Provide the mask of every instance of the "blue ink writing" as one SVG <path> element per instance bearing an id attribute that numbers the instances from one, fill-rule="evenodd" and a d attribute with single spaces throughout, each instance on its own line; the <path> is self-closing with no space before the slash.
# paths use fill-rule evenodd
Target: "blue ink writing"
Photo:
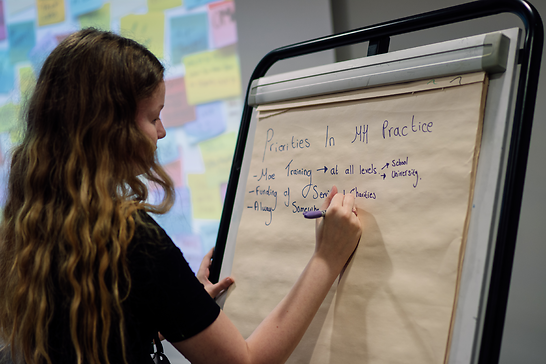
<path id="1" fill-rule="evenodd" d="M 363 126 L 358 126 L 356 127 L 355 136 L 352 142 L 350 143 L 354 143 L 357 139 L 358 137 L 358 141 L 368 144 L 368 125 L 361 125 Z"/>
<path id="2" fill-rule="evenodd" d="M 334 137 L 330 137 L 329 134 L 329 128 L 327 125 L 326 132 L 326 136 L 325 147 L 331 146 L 335 146 L 335 141 Z"/>

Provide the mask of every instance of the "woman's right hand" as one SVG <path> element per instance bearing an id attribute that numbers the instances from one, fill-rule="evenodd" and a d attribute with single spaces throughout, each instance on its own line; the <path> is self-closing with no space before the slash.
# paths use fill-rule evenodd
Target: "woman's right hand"
<path id="1" fill-rule="evenodd" d="M 317 220 L 315 255 L 325 260 L 335 269 L 341 271 L 356 248 L 360 239 L 362 226 L 360 220 L 357 216 L 356 212 L 355 197 L 350 194 L 344 195 L 338 192 L 337 187 L 333 186 L 328 196 L 321 207 L 321 210 L 326 210 L 325 217 Z"/>

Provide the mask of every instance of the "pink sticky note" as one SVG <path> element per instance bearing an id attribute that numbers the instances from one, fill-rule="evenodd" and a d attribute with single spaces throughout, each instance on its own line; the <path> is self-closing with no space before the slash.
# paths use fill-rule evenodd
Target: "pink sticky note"
<path id="1" fill-rule="evenodd" d="M 164 170 L 166 171 L 173 181 L 175 189 L 176 188 L 183 187 L 183 176 L 182 163 L 180 159 L 176 159 L 176 160 L 170 163 L 163 165 Z"/>
<path id="2" fill-rule="evenodd" d="M 64 33 L 60 34 L 57 34 L 55 37 L 58 43 L 62 42 L 65 38 L 69 36 L 72 33 Z"/>
<path id="3" fill-rule="evenodd" d="M 213 3 L 208 5 L 209 9 L 209 20 L 214 47 L 219 48 L 236 43 L 237 41 L 237 33 L 235 17 L 235 5 L 234 1 L 224 1 L 222 2 Z"/>
<path id="4" fill-rule="evenodd" d="M 220 192 L 222 204 L 223 204 L 225 200 L 225 196 L 227 191 L 227 182 L 225 182 L 220 184 Z"/>
<path id="5" fill-rule="evenodd" d="M 165 128 L 180 126 L 196 119 L 195 106 L 187 104 L 186 89 L 184 77 L 166 80 L 166 89 L 165 106 L 161 113 L 161 119 Z"/>
<path id="6" fill-rule="evenodd" d="M 6 27 L 5 23 L 4 6 L 4 1 L 0 0 L 0 40 L 2 40 L 6 39 Z"/>

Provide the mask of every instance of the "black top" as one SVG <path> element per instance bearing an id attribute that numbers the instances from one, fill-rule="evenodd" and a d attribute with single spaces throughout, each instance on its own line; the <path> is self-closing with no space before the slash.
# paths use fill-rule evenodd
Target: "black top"
<path id="1" fill-rule="evenodd" d="M 123 302 L 125 320 L 126 350 L 128 363 L 151 363 L 150 354 L 150 345 L 155 332 L 159 331 L 169 342 L 178 342 L 197 334 L 213 323 L 219 314 L 220 308 L 205 290 L 203 286 L 197 279 L 180 251 L 161 227 L 160 227 L 148 214 L 140 213 L 145 223 L 138 225 L 128 251 L 128 259 L 131 278 L 131 289 L 127 300 Z M 50 354 L 53 364 L 76 363 L 76 358 L 69 332 L 68 311 L 65 304 L 64 309 L 56 310 L 50 329 Z M 120 338 L 114 321 L 110 333 L 109 354 L 111 364 L 123 363 L 121 352 Z"/>

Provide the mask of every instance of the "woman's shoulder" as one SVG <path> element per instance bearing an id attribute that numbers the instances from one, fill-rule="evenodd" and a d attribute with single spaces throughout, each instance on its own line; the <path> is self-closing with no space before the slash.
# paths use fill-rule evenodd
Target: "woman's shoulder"
<path id="1" fill-rule="evenodd" d="M 138 210 L 134 216 L 135 226 L 133 240 L 136 239 L 142 240 L 142 239 L 155 241 L 160 242 L 171 241 L 168 235 L 165 231 L 156 221 L 150 214 L 143 210 Z"/>
<path id="2" fill-rule="evenodd" d="M 165 231 L 155 220 L 152 216 L 143 210 L 139 210 L 134 217 L 135 221 L 135 227 L 133 237 L 128 248 L 129 257 L 142 256 L 159 258 L 162 256 L 173 254 L 177 255 L 181 254 L 179 249 Z"/>

